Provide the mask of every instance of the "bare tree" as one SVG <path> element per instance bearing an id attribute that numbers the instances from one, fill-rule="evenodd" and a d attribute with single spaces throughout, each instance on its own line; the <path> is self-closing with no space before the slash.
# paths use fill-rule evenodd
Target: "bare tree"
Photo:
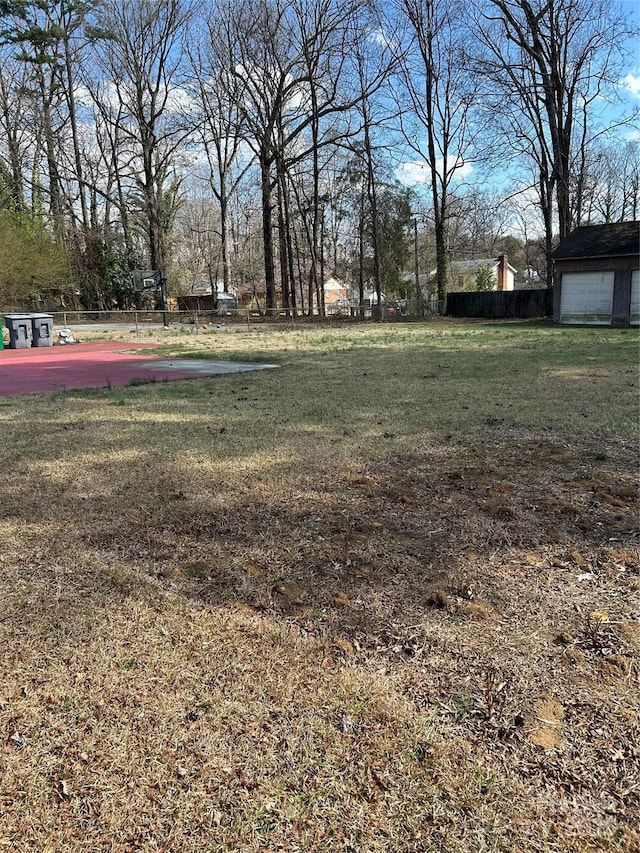
<path id="1" fill-rule="evenodd" d="M 508 225 L 511 218 L 511 213 L 503 193 L 475 188 L 471 188 L 451 199 L 449 237 L 452 250 L 458 257 L 481 258 L 497 254 L 504 234 L 508 232 Z"/>
<path id="2" fill-rule="evenodd" d="M 9 55 L 5 49 L 0 56 L 0 193 L 0 207 L 10 207 L 18 211 L 26 210 L 25 176 L 24 171 L 27 160 L 27 152 L 32 138 L 28 131 L 28 114 L 30 106 L 26 93 L 27 84 L 25 68 Z"/>
<path id="3" fill-rule="evenodd" d="M 375 155 L 372 134 L 373 123 L 371 113 L 371 108 L 364 73 L 364 64 L 359 64 L 360 85 L 362 93 L 360 105 L 363 127 L 363 133 L 362 156 L 365 167 L 365 180 L 366 196 L 370 213 L 370 235 L 373 258 L 373 281 L 376 297 L 376 303 L 379 321 L 383 321 L 384 315 L 382 308 L 383 291 L 381 261 L 378 207 L 378 185 L 375 172 Z M 360 257 L 359 262 L 360 266 L 359 277 L 360 300 L 362 305 L 363 286 L 365 231 L 367 218 L 363 210 L 359 227 Z"/>
<path id="4" fill-rule="evenodd" d="M 252 159 L 241 155 L 243 143 L 243 114 L 241 108 L 244 83 L 233 71 L 236 59 L 233 20 L 233 7 L 228 0 L 221 0 L 206 7 L 206 15 L 198 32 L 199 37 L 194 46 L 186 46 L 192 68 L 188 87 L 197 106 L 193 122 L 195 137 L 204 150 L 208 168 L 208 186 L 219 208 L 219 234 L 209 236 L 220 245 L 224 291 L 230 291 L 232 276 L 230 201 Z M 215 282 L 211 282 L 215 295 L 216 289 Z"/>
<path id="5" fill-rule="evenodd" d="M 179 179 L 176 169 L 176 157 L 189 134 L 179 116 L 185 105 L 180 103 L 181 43 L 191 11 L 183 0 L 115 0 L 99 7 L 93 31 L 97 61 L 103 80 L 100 108 L 106 121 L 117 129 L 113 131 L 119 142 L 128 141 L 136 160 L 128 164 L 132 167 L 131 176 L 139 192 L 145 219 L 150 267 L 165 275 L 168 258 L 168 234 L 175 209 L 176 189 Z"/>
<path id="6" fill-rule="evenodd" d="M 484 51 L 479 66 L 495 97 L 487 97 L 485 103 L 491 107 L 491 116 L 497 125 L 502 122 L 505 131 L 504 143 L 535 162 L 538 175 L 538 189 L 545 222 L 547 253 L 552 250 L 556 220 L 560 239 L 565 238 L 574 224 L 572 194 L 579 183 L 574 166 L 586 162 L 585 151 L 595 132 L 591 125 L 594 103 L 599 96 L 613 91 L 625 40 L 630 32 L 629 24 L 616 5 L 605 0 L 479 0 L 474 28 Z"/>
<path id="7" fill-rule="evenodd" d="M 602 222 L 606 223 L 637 219 L 640 212 L 640 142 L 634 138 L 623 141 L 615 139 L 601 139 L 598 144 L 590 147 L 588 159 L 583 172 L 581 185 L 575 199 L 577 209 L 575 216 L 577 222 Z"/>
<path id="8" fill-rule="evenodd" d="M 628 220 L 638 220 L 640 216 L 640 139 L 629 139 L 623 149 L 623 173 L 621 189 L 622 199 L 621 221 Z"/>
<path id="9" fill-rule="evenodd" d="M 92 229 L 96 232 L 101 231 L 105 240 L 110 240 L 115 233 L 121 233 L 127 248 L 132 249 L 133 239 L 127 193 L 127 184 L 137 155 L 129 137 L 124 131 L 126 111 L 121 103 L 114 103 L 111 85 L 84 75 L 83 81 L 92 97 L 95 141 L 95 151 L 85 158 L 85 173 L 90 186 L 90 217 Z"/>
<path id="10" fill-rule="evenodd" d="M 82 224 L 85 232 L 89 232 L 90 226 L 89 210 L 87 200 L 87 189 L 84 177 L 84 167 L 83 148 L 78 123 L 76 96 L 77 71 L 83 57 L 83 44 L 78 42 L 76 37 L 83 26 L 86 15 L 90 8 L 90 3 L 85 0 L 60 0 L 57 11 L 57 25 L 61 33 L 63 69 L 62 74 L 69 119 L 73 152 L 73 162 Z"/>
<path id="11" fill-rule="evenodd" d="M 16 50 L 15 56 L 27 69 L 28 90 L 32 100 L 33 124 L 31 131 L 34 151 L 33 172 L 34 192 L 37 199 L 43 190 L 47 195 L 50 221 L 57 235 L 61 237 L 64 232 L 65 202 L 60 168 L 64 146 L 60 144 L 60 124 L 58 111 L 64 99 L 64 92 L 60 81 L 61 33 L 52 20 L 52 4 L 26 3 L 9 4 L 12 26 L 6 37 Z M 39 156 L 43 151 L 46 159 L 46 185 L 41 184 Z"/>
<path id="12" fill-rule="evenodd" d="M 359 4 L 353 0 L 345 4 L 324 0 L 316 10 L 305 0 L 246 0 L 234 9 L 238 57 L 233 73 L 242 80 L 242 105 L 245 117 L 246 139 L 255 155 L 261 174 L 266 306 L 269 311 L 276 307 L 276 247 L 279 243 L 283 300 L 287 308 L 295 297 L 293 252 L 296 241 L 288 234 L 291 211 L 291 182 L 296 166 L 311 157 L 312 188 L 307 224 L 310 241 L 312 279 L 317 279 L 321 220 L 321 208 L 319 195 L 320 149 L 344 140 L 351 132 L 335 118 L 347 115 L 360 96 L 346 85 L 352 60 L 350 48 L 358 37 Z M 279 241 L 274 240 L 276 222 L 279 227 Z"/>
<path id="13" fill-rule="evenodd" d="M 406 27 L 406 37 L 398 56 L 401 70 L 400 122 L 404 140 L 418 165 L 424 165 L 430 189 L 435 233 L 437 294 L 441 308 L 446 296 L 449 260 L 448 225 L 454 183 L 462 170 L 474 156 L 471 116 L 474 105 L 475 88 L 469 73 L 467 58 L 468 31 L 464 27 L 465 10 L 461 2 L 446 0 L 396 0 L 396 9 Z"/>
<path id="14" fill-rule="evenodd" d="M 300 38 L 301 71 L 305 86 L 305 105 L 310 118 L 308 129 L 307 156 L 311 159 L 309 188 L 304 205 L 299 207 L 304 223 L 310 260 L 308 278 L 308 305 L 311 313 L 314 293 L 320 312 L 324 313 L 324 250 L 323 246 L 325 197 L 323 175 L 327 166 L 336 155 L 335 147 L 337 142 L 344 143 L 352 131 L 344 118 L 354 104 L 356 94 L 344 84 L 351 70 L 350 58 L 356 45 L 362 40 L 364 12 L 353 2 L 336 3 L 331 0 L 296 0 L 293 9 Z"/>
<path id="15" fill-rule="evenodd" d="M 12 45 L 17 59 L 25 68 L 21 92 L 16 86 L 12 86 L 16 104 L 24 109 L 27 93 L 31 95 L 30 112 L 33 120 L 30 130 L 34 151 L 45 156 L 46 185 L 37 185 L 36 195 L 42 190 L 48 197 L 50 218 L 59 236 L 63 236 L 68 225 L 82 224 L 86 230 L 89 226 L 83 170 L 83 155 L 76 106 L 76 74 L 82 60 L 83 41 L 80 37 L 85 18 L 93 0 L 23 0 L 6 4 L 11 25 L 2 34 L 6 43 Z M 9 128 L 8 145 L 16 144 Z M 40 173 L 39 163 L 35 163 L 36 171 Z M 24 114 L 19 120 L 24 124 Z"/>

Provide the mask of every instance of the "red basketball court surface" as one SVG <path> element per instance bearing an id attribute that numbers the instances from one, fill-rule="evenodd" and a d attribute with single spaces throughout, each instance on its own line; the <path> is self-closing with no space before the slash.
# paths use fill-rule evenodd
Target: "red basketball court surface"
<path id="1" fill-rule="evenodd" d="M 138 382 L 177 380 L 209 375 L 249 371 L 276 367 L 264 364 L 214 361 L 205 359 L 167 359 L 152 355 L 152 350 L 160 345 L 151 343 L 91 342 L 47 347 L 0 350 L 0 397 L 28 393 L 49 393 L 75 389 L 123 386 Z"/>

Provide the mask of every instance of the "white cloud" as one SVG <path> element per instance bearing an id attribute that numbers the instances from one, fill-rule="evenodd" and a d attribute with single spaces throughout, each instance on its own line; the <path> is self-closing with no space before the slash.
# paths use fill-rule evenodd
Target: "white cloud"
<path id="1" fill-rule="evenodd" d="M 629 73 L 622 79 L 621 84 L 631 96 L 637 99 L 640 99 L 640 72 L 636 73 Z"/>
<path id="2" fill-rule="evenodd" d="M 135 103 L 137 97 L 134 83 L 129 81 L 118 84 L 112 81 L 103 81 L 97 91 L 97 97 L 101 105 L 115 111 L 120 108 L 122 100 L 126 103 Z M 165 110 L 170 115 L 183 115 L 188 114 L 196 108 L 195 101 L 185 89 L 180 87 L 174 87 L 166 91 L 166 99 Z M 92 95 L 86 87 L 78 86 L 75 91 L 77 103 L 82 106 L 89 107 L 92 102 Z M 161 91 L 158 97 L 162 97 L 165 92 Z M 149 100 L 148 94 L 145 92 L 145 99 Z"/>
<path id="3" fill-rule="evenodd" d="M 188 115 L 198 108 L 194 99 L 184 88 L 178 87 L 174 87 L 167 92 L 167 96 L 166 109 L 169 113 L 177 115 Z"/>
<path id="4" fill-rule="evenodd" d="M 409 186 L 413 186 L 430 183 L 431 178 L 428 164 L 423 161 L 421 162 L 410 161 L 401 164 L 397 170 L 397 176 L 399 181 L 405 185 Z M 473 170 L 473 166 L 469 162 L 459 161 L 459 163 L 455 168 L 455 173 L 454 178 L 459 180 L 468 178 Z M 439 174 L 443 166 L 443 161 L 439 159 L 436 164 Z"/>
<path id="5" fill-rule="evenodd" d="M 399 181 L 403 184 L 409 186 L 413 186 L 417 184 L 426 183 L 429 181 L 429 175 L 426 164 L 411 162 L 405 162 L 400 165 L 397 170 L 397 176 Z"/>

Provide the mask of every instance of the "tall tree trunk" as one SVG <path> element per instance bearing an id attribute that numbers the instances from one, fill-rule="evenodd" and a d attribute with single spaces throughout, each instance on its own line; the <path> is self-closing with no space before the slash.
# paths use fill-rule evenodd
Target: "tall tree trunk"
<path id="1" fill-rule="evenodd" d="M 437 215 L 435 225 L 436 271 L 438 310 L 439 314 L 444 314 L 446 310 L 446 304 L 449 268 L 447 238 L 447 222 L 443 215 Z"/>
<path id="2" fill-rule="evenodd" d="M 161 227 L 154 168 L 153 167 L 153 141 L 152 134 L 147 130 L 142 135 L 143 179 L 142 190 L 144 195 L 147 226 L 149 256 L 150 268 L 164 276 L 164 261 L 161 242 Z"/>
<path id="3" fill-rule="evenodd" d="M 232 277 L 231 270 L 230 231 L 228 205 L 228 198 L 225 186 L 222 184 L 220 190 L 219 204 L 220 208 L 221 248 L 223 275 L 223 287 L 225 292 L 230 292 Z"/>
<path id="4" fill-rule="evenodd" d="M 64 216 L 60 175 L 58 169 L 58 153 L 56 149 L 51 111 L 51 94 L 46 84 L 42 66 L 38 70 L 38 80 L 42 101 L 42 128 L 47 166 L 47 170 L 50 213 L 55 234 L 61 238 L 64 234 Z"/>
<path id="5" fill-rule="evenodd" d="M 283 188 L 283 204 L 286 244 L 286 252 L 288 263 L 288 269 L 289 291 L 292 315 L 297 317 L 297 299 L 295 283 L 294 249 L 293 236 L 293 228 L 290 215 L 290 206 L 288 189 L 286 179 Z"/>
<path id="6" fill-rule="evenodd" d="M 365 307 L 364 303 L 365 295 L 364 263 L 365 241 L 365 212 L 364 205 L 365 199 L 364 186 L 360 195 L 360 206 L 358 224 L 358 282 L 359 304 L 359 315 L 362 320 L 365 316 Z"/>
<path id="7" fill-rule="evenodd" d="M 266 308 L 267 314 L 274 315 L 277 303 L 276 296 L 276 287 L 274 261 L 273 232 L 271 186 L 270 161 L 268 154 L 262 149 L 260 156 L 262 208 L 262 228 L 264 261 Z"/>
<path id="8" fill-rule="evenodd" d="M 286 311 L 288 317 L 290 315 L 291 303 L 288 258 L 288 251 L 287 236 L 288 224 L 286 221 L 284 195 L 285 191 L 284 184 L 283 164 L 279 156 L 276 160 L 277 181 L 276 188 L 278 207 L 278 238 L 282 304 Z"/>
<path id="9" fill-rule="evenodd" d="M 7 157 L 9 169 L 10 181 L 9 191 L 13 206 L 18 212 L 25 209 L 25 200 L 21 162 L 19 136 L 16 125 L 16 117 L 11 108 L 15 107 L 14 100 L 14 91 L 10 90 L 4 75 L 0 73 L 0 99 L 2 118 L 2 124 L 6 135 Z"/>
<path id="10" fill-rule="evenodd" d="M 90 219 L 86 197 L 86 187 L 83 175 L 83 162 L 78 130 L 74 89 L 74 80 L 72 58 L 70 53 L 69 34 L 65 30 L 64 45 L 64 52 L 66 79 L 66 97 L 68 106 L 71 129 L 76 175 L 81 212 L 82 224 L 85 231 L 90 229 Z M 64 23 L 69 24 L 69 20 Z"/>
<path id="11" fill-rule="evenodd" d="M 373 255 L 373 267 L 374 287 L 376 295 L 378 319 L 381 323 L 384 319 L 384 313 L 382 303 L 382 288 L 379 243 L 377 199 L 377 191 L 374 171 L 373 152 L 371 142 L 368 109 L 363 98 L 364 138 L 364 151 L 366 160 L 367 176 L 367 190 L 371 219 L 371 235 Z"/>
<path id="12" fill-rule="evenodd" d="M 539 185 L 539 190 L 541 206 L 541 210 L 544 224 L 544 230 L 546 265 L 546 286 L 550 289 L 553 285 L 553 272 L 550 258 L 553 247 L 553 181 L 542 171 L 540 176 Z"/>

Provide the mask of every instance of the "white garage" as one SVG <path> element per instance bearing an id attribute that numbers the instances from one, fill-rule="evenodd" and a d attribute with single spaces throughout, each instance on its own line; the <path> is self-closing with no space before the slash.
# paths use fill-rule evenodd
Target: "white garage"
<path id="1" fill-rule="evenodd" d="M 563 324 L 608 326 L 617 327 L 640 324 L 640 220 L 578 227 L 551 253 L 554 274 L 553 299 L 554 322 Z"/>
<path id="2" fill-rule="evenodd" d="M 613 311 L 614 271 L 603 271 L 601 272 L 587 272 L 563 273 L 562 282 L 560 316 L 559 321 L 564 324 L 589 324 L 610 325 Z"/>

